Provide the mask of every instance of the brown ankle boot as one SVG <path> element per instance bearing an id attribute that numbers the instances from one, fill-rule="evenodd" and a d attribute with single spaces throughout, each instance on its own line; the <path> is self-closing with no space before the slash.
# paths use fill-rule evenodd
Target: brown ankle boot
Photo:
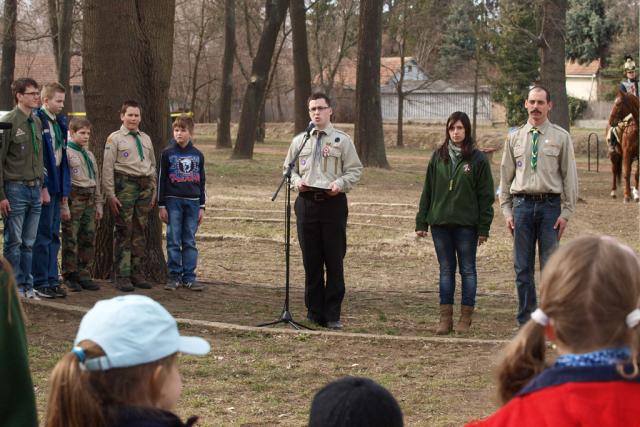
<path id="1" fill-rule="evenodd" d="M 439 324 L 436 331 L 436 335 L 445 335 L 450 333 L 452 329 L 453 325 L 453 305 L 449 304 L 440 304 L 440 317 Z"/>
<path id="2" fill-rule="evenodd" d="M 474 306 L 461 305 L 461 314 L 458 322 L 454 330 L 459 333 L 465 333 L 469 331 L 472 320 L 472 315 L 474 311 Z"/>

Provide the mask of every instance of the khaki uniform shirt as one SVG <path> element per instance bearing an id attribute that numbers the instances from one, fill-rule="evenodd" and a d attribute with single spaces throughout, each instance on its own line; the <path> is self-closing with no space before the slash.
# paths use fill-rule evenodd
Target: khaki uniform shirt
<path id="1" fill-rule="evenodd" d="M 8 181 L 21 181 L 38 179 L 43 183 L 44 170 L 43 159 L 42 126 L 39 118 L 33 112 L 28 116 L 17 107 L 0 118 L 1 122 L 8 122 L 12 124 L 12 130 L 8 130 L 0 149 L 0 200 L 7 199 L 4 190 L 4 183 Z M 36 155 L 32 142 L 32 133 L 28 118 L 33 120 L 36 130 L 35 141 L 38 148 Z"/>
<path id="2" fill-rule="evenodd" d="M 505 144 L 501 163 L 500 200 L 501 207 L 505 218 L 512 218 L 512 198 L 514 194 L 520 193 L 529 194 L 552 193 L 561 195 L 561 217 L 568 220 L 575 210 L 578 192 L 577 173 L 573 147 L 569 133 L 559 126 L 553 124 L 547 120 L 542 125 L 537 127 L 540 132 L 538 143 L 538 154 L 537 167 L 535 171 L 531 168 L 532 146 L 532 125 L 527 123 L 509 135 Z"/>
<path id="3" fill-rule="evenodd" d="M 139 131 L 143 150 L 144 160 L 140 159 L 134 135 L 129 135 L 129 131 L 126 127 L 122 126 L 119 130 L 111 134 L 106 141 L 103 161 L 102 178 L 102 189 L 107 199 L 115 196 L 114 172 L 130 176 L 139 177 L 150 177 L 153 183 L 154 193 L 155 195 L 156 181 L 156 164 L 153 147 L 150 137 L 146 133 Z"/>
<path id="4" fill-rule="evenodd" d="M 56 149 L 56 139 L 53 124 L 56 120 L 56 117 L 45 108 L 43 106 L 42 110 L 46 113 L 45 114 L 49 119 L 46 125 L 47 125 L 51 136 L 51 140 L 54 147 L 52 147 L 55 151 L 56 166 L 59 167 L 61 163 L 63 150 L 62 149 L 62 145 Z M 43 122 L 43 128 L 45 125 Z M 64 139 L 64 134 L 63 137 Z"/>
<path id="5" fill-rule="evenodd" d="M 299 182 L 303 179 L 308 186 L 328 189 L 334 181 L 343 193 L 349 192 L 360 179 L 362 172 L 362 166 L 351 138 L 345 133 L 334 128 L 331 123 L 323 130 L 324 134 L 318 140 L 321 130 L 315 129 L 312 133 L 311 137 L 306 143 L 292 171 L 292 188 L 297 191 Z M 306 133 L 301 133 L 294 138 L 290 147 L 284 164 L 285 173 L 289 164 L 299 150 L 305 137 Z"/>
<path id="6" fill-rule="evenodd" d="M 92 152 L 85 149 L 85 150 L 93 164 L 95 175 L 94 179 L 90 178 L 88 166 L 85 161 L 84 157 L 82 153 L 69 146 L 67 150 L 67 157 L 68 159 L 72 186 L 84 188 L 95 188 L 94 198 L 97 210 L 102 213 L 104 202 L 101 192 L 100 174 L 99 173 L 96 160 Z"/>

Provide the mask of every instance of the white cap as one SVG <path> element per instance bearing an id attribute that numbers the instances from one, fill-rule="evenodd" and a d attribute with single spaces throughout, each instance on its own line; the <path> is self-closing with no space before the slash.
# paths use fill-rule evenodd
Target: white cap
<path id="1" fill-rule="evenodd" d="M 100 346 L 105 352 L 105 356 L 85 360 L 83 366 L 92 371 L 133 366 L 153 362 L 178 352 L 197 355 L 207 354 L 210 350 L 210 344 L 201 337 L 180 336 L 176 321 L 164 307 L 149 297 L 138 295 L 127 295 L 99 301 L 84 315 L 74 342 L 76 346 L 84 340 L 91 340 Z"/>

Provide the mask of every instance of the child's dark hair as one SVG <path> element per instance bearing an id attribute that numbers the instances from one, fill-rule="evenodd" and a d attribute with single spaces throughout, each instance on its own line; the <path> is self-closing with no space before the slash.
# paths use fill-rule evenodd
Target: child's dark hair
<path id="1" fill-rule="evenodd" d="M 634 366 L 631 376 L 622 372 L 622 365 L 618 365 L 618 371 L 625 376 L 637 377 L 638 355 L 640 351 L 640 327 L 636 326 L 630 331 L 626 323 L 626 316 L 640 305 L 640 261 L 630 248 L 607 236 L 588 236 L 577 238 L 559 248 L 549 260 L 542 273 L 540 289 L 540 308 L 551 320 L 556 340 L 572 352 L 583 353 L 613 347 L 631 347 L 631 362 Z M 535 376 L 545 369 L 545 328 L 531 319 L 523 326 L 518 334 L 506 348 L 504 357 L 498 368 L 498 393 L 500 400 L 504 403 L 510 400 Z"/>
<path id="2" fill-rule="evenodd" d="M 121 107 L 120 113 L 124 115 L 129 107 L 134 108 L 139 108 L 137 109 L 141 110 L 140 104 L 137 101 L 133 100 L 128 100 L 124 101 Z"/>
<path id="3" fill-rule="evenodd" d="M 102 427 L 113 424 L 118 415 L 118 408 L 124 406 L 150 406 L 161 398 L 163 378 L 158 382 L 152 380 L 154 373 L 159 366 L 166 368 L 164 372 L 168 373 L 173 364 L 177 362 L 175 353 L 159 360 L 150 363 L 124 368 L 114 368 L 104 371 L 89 371 L 81 367 L 79 360 L 75 353 L 69 351 L 57 364 L 53 370 L 50 379 L 50 388 L 45 423 L 46 427 L 82 427 L 87 426 Z M 79 343 L 87 358 L 103 356 L 105 352 L 96 344 L 89 340 Z"/>
<path id="4" fill-rule="evenodd" d="M 328 384 L 318 391 L 313 400 L 310 412 L 309 427 L 403 427 L 403 418 L 401 409 L 393 395 L 382 386 L 367 378 L 357 377 L 346 377 Z"/>
<path id="5" fill-rule="evenodd" d="M 69 124 L 69 130 L 75 132 L 82 128 L 87 128 L 91 129 L 91 122 L 87 119 L 83 117 L 73 117 Z"/>
<path id="6" fill-rule="evenodd" d="M 174 121 L 172 125 L 172 128 L 179 128 L 188 130 L 191 135 L 193 135 L 194 130 L 195 126 L 193 119 L 189 116 L 185 114 L 180 114 Z"/>

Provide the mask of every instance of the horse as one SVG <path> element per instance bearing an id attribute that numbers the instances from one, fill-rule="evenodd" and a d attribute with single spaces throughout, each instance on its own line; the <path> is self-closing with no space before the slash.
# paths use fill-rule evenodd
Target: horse
<path id="1" fill-rule="evenodd" d="M 617 148 L 610 155 L 612 166 L 613 182 L 611 194 L 612 199 L 616 197 L 616 184 L 619 183 L 622 175 L 624 179 L 624 203 L 630 202 L 632 193 L 630 182 L 633 162 L 638 159 L 639 150 L 638 149 L 638 127 L 639 103 L 638 99 L 635 95 L 626 93 L 619 90 L 616 96 L 614 104 L 609 119 L 609 126 L 615 127 L 626 119 L 626 123 L 620 137 L 620 152 Z M 633 198 L 636 202 L 640 201 L 640 196 L 638 192 L 638 186 L 640 162 L 635 172 L 635 186 L 633 189 Z"/>

